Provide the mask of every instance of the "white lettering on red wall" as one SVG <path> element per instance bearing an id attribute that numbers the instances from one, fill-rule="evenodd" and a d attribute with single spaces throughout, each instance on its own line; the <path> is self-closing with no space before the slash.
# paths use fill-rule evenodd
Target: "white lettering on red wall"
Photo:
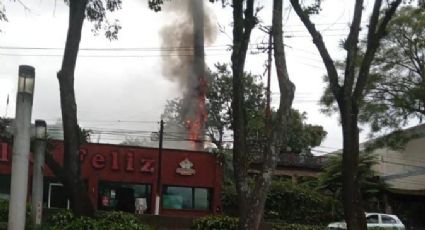
<path id="1" fill-rule="evenodd" d="M 90 164 L 94 169 L 101 170 L 107 167 L 114 171 L 121 170 L 120 162 L 124 163 L 123 169 L 128 172 L 132 172 L 136 171 L 137 166 L 137 171 L 144 173 L 153 173 L 155 166 L 155 160 L 151 159 L 142 158 L 137 162 L 138 164 L 136 166 L 135 154 L 134 152 L 130 151 L 125 154 L 121 154 L 117 151 L 112 151 L 109 158 L 102 154 L 98 153 L 92 155 L 90 159 Z"/>

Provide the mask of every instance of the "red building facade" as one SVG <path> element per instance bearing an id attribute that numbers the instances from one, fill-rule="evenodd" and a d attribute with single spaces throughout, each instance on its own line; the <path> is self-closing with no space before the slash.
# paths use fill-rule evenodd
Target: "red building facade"
<path id="1" fill-rule="evenodd" d="M 82 177 L 85 182 L 93 204 L 98 210 L 118 210 L 133 212 L 138 210 L 135 202 L 141 203 L 145 207 L 144 213 L 154 214 L 157 191 L 160 195 L 159 214 L 177 216 L 201 216 L 220 212 L 220 198 L 222 175 L 222 169 L 218 160 L 211 154 L 204 152 L 180 150 L 163 149 L 160 158 L 159 149 L 105 144 L 86 144 L 80 148 L 81 171 Z M 70 206 L 65 194 L 65 190 L 46 165 L 44 172 L 44 206 L 48 208 L 65 208 Z M 11 146 L 0 142 L 0 198 L 8 198 L 10 184 Z M 63 162 L 63 143 L 58 141 L 54 153 L 54 157 L 59 163 Z"/>

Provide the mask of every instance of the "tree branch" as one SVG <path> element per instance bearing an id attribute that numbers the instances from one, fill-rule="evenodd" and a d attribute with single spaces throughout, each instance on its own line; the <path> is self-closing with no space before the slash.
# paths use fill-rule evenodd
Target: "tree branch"
<path id="1" fill-rule="evenodd" d="M 353 20 L 350 27 L 350 31 L 346 41 L 344 47 L 347 51 L 344 79 L 344 95 L 352 96 L 352 91 L 355 78 L 355 73 L 356 61 L 358 54 L 358 40 L 362 15 L 363 7 L 363 0 L 355 1 Z M 383 1 L 381 0 L 376 0 L 375 3 Z"/>
<path id="2" fill-rule="evenodd" d="M 324 63 L 327 70 L 328 76 L 332 91 L 336 95 L 340 94 L 341 87 L 338 81 L 338 74 L 336 69 L 335 64 L 330 55 L 326 47 L 320 32 L 318 32 L 314 25 L 309 18 L 308 13 L 304 12 L 298 0 L 290 0 L 291 3 L 295 11 L 309 32 L 312 37 L 313 41 L 317 48 L 322 58 Z"/>
<path id="3" fill-rule="evenodd" d="M 369 29 L 368 34 L 367 49 L 360 68 L 358 77 L 355 89 L 354 88 L 353 99 L 354 101 L 358 102 L 363 93 L 363 91 L 367 83 L 367 79 L 369 74 L 370 68 L 372 62 L 377 49 L 378 49 L 380 40 L 384 37 L 387 26 L 390 21 L 394 15 L 397 8 L 401 4 L 402 0 L 396 0 L 391 3 L 390 8 L 385 11 L 384 17 L 378 27 L 376 31 Z M 375 20 L 376 14 L 380 15 L 380 9 L 374 9 L 371 19 L 371 23 L 373 24 L 373 20 Z"/>

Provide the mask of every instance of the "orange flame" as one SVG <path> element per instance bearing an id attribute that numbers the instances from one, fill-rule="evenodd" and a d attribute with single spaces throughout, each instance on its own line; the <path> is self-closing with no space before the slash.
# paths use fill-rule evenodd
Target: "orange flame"
<path id="1" fill-rule="evenodd" d="M 196 110 L 195 116 L 187 120 L 186 123 L 189 133 L 189 139 L 192 143 L 193 150 L 194 149 L 198 149 L 198 150 L 203 147 L 198 143 L 202 143 L 204 125 L 207 120 L 207 113 L 205 104 L 206 90 L 207 84 L 206 79 L 202 77 L 201 79 L 200 77 L 199 91 Z"/>

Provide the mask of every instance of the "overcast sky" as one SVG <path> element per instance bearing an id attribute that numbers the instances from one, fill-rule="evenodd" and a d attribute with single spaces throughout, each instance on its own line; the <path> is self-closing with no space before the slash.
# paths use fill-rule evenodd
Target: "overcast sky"
<path id="1" fill-rule="evenodd" d="M 160 37 L 159 32 L 162 27 L 173 22 L 173 18 L 166 12 L 154 13 L 147 8 L 147 0 L 125 0 L 120 11 L 109 16 L 112 19 L 119 19 L 122 27 L 117 41 L 109 41 L 101 35 L 94 36 L 91 30 L 92 26 L 89 22 L 85 22 L 75 76 L 75 87 L 79 121 L 84 127 L 94 127 L 98 129 L 127 129 L 149 131 L 157 131 L 160 117 L 167 99 L 173 98 L 180 95 L 181 91 L 178 84 L 164 78 L 161 71 Z M 68 22 L 68 8 L 62 1 L 40 0 L 20 0 L 30 9 L 26 9 L 17 1 L 4 1 L 9 22 L 0 22 L 0 49 L 0 115 L 4 116 L 6 112 L 6 97 L 10 94 L 10 103 L 7 109 L 7 116 L 14 116 L 18 66 L 23 64 L 35 66 L 36 70 L 36 81 L 33 114 L 33 119 L 45 119 L 48 124 L 54 124 L 60 117 L 60 107 L 59 90 L 56 72 L 60 69 Z M 285 41 L 290 78 L 296 84 L 296 93 L 293 107 L 308 114 L 308 123 L 322 125 L 329 134 L 320 147 L 315 149 L 317 153 L 335 151 L 341 147 L 341 131 L 337 116 L 328 117 L 320 113 L 318 102 L 325 86 L 322 80 L 325 69 L 309 35 L 294 12 L 287 7 L 284 16 Z M 333 59 L 341 59 L 345 54 L 338 48 L 339 41 L 346 36 L 352 13 L 353 0 L 329 0 L 324 2 L 322 14 L 313 18 L 322 33 Z M 222 8 L 220 4 L 206 3 L 207 10 L 211 12 L 217 24 L 224 28 L 225 32 L 218 32 L 215 42 L 206 47 L 206 61 L 211 68 L 215 62 L 230 62 L 230 52 L 224 47 L 231 44 L 231 25 L 232 15 L 231 8 Z M 250 54 L 247 59 L 246 70 L 256 74 L 263 74 L 266 54 Z M 261 21 L 266 25 L 271 25 L 271 1 L 256 1 L 266 5 L 260 13 Z M 254 30 L 250 43 L 254 44 L 268 41 L 260 30 Z M 85 50 L 93 48 L 155 48 L 149 51 L 145 49 L 120 51 L 114 50 L 95 51 Z M 51 48 L 56 49 L 10 49 L 12 47 Z M 278 93 L 277 81 L 273 79 L 272 86 L 273 92 Z M 274 94 L 273 103 L 277 103 L 278 94 Z M 362 21 L 367 22 L 367 13 Z"/>

